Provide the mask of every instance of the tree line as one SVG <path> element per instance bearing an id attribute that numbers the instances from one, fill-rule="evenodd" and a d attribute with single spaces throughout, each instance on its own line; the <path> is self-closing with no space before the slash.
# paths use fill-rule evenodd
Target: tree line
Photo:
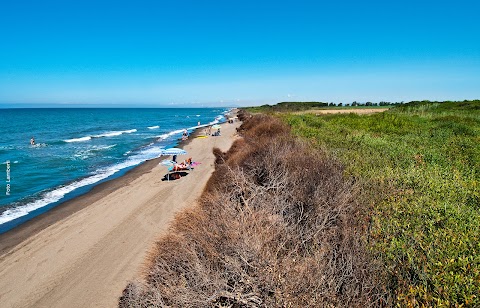
<path id="1" fill-rule="evenodd" d="M 360 102 L 354 101 L 351 103 L 347 103 L 319 102 L 311 101 L 313 102 L 282 102 L 272 105 L 267 104 L 256 107 L 252 107 L 242 108 L 253 112 L 258 111 L 270 111 L 274 112 L 291 111 L 299 111 L 319 108 L 340 107 L 377 107 L 400 106 L 409 106 L 422 104 L 435 103 L 480 103 L 480 100 L 449 101 L 441 101 L 443 102 L 435 101 L 424 100 L 420 101 L 413 101 L 406 103 L 402 101 L 398 102 L 381 101 L 377 103 L 369 102 Z"/>

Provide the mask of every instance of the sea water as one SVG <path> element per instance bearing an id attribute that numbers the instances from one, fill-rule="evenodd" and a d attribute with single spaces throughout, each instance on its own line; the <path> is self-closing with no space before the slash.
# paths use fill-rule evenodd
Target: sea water
<path id="1" fill-rule="evenodd" d="M 123 174 L 130 169 L 146 161 L 160 156 L 162 149 L 177 145 L 184 129 L 191 131 L 200 126 L 222 122 L 227 109 L 222 108 L 154 109 L 75 109 L 0 109 L 0 234 L 34 217 L 39 215 L 64 202 L 88 191 L 95 185 Z M 30 140 L 33 136 L 35 144 L 31 145 Z"/>

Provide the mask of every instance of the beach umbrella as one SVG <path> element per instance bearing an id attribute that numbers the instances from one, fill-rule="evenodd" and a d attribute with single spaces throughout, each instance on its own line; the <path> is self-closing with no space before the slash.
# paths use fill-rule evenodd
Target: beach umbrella
<path id="1" fill-rule="evenodd" d="M 188 153 L 184 150 L 179 148 L 170 148 L 162 150 L 162 155 L 175 155 L 173 156 L 180 155 L 184 155 Z M 170 174 L 173 168 L 173 164 L 174 166 L 175 162 L 170 160 L 164 160 L 159 164 L 172 167 L 172 168 L 169 168 L 169 171 L 167 177 L 168 181 L 170 178 Z"/>
<path id="2" fill-rule="evenodd" d="M 170 148 L 162 150 L 162 155 L 184 155 L 188 153 L 184 150 L 179 148 Z"/>
<path id="3" fill-rule="evenodd" d="M 169 181 L 170 180 L 170 176 L 172 169 L 173 171 L 173 166 L 175 163 L 175 162 L 171 160 L 166 159 L 164 160 L 163 160 L 158 164 L 161 165 L 165 166 L 170 167 L 172 168 L 169 168 L 167 176 L 167 180 Z"/>
<path id="4" fill-rule="evenodd" d="M 217 124 L 216 124 L 212 126 L 213 129 L 217 129 L 221 128 L 221 126 Z"/>

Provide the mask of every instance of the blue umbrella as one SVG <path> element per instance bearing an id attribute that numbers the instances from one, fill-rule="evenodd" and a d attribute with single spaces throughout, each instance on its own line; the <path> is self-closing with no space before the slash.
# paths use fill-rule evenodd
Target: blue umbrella
<path id="1" fill-rule="evenodd" d="M 184 150 L 179 148 L 170 148 L 162 150 L 162 155 L 183 155 L 188 153 Z"/>
<path id="2" fill-rule="evenodd" d="M 170 178 L 170 174 L 173 169 L 173 165 L 176 163 L 174 161 L 165 159 L 166 160 L 163 160 L 158 164 L 161 165 L 165 166 L 170 167 L 168 170 L 167 178 L 168 182 Z"/>

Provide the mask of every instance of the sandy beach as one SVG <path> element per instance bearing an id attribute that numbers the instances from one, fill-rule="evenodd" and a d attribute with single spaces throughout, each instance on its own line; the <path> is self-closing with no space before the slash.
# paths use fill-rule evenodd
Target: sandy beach
<path id="1" fill-rule="evenodd" d="M 0 235 L 0 307 L 116 307 L 119 298 L 128 281 L 135 279 L 141 273 L 146 254 L 156 238 L 166 231 L 176 212 L 194 204 L 202 192 L 214 168 L 213 148 L 217 147 L 224 151 L 228 150 L 236 137 L 236 128 L 241 124 L 237 122 L 233 124 L 223 124 L 221 129 L 222 135 L 217 137 L 193 138 L 182 146 L 189 154 L 178 157 L 178 161 L 190 157 L 199 164 L 185 176 L 177 180 L 169 181 L 162 181 L 168 168 L 158 164 L 159 160 L 150 161 L 138 167 L 122 177 L 99 185 L 90 192 L 66 203 L 22 226 Z"/>

